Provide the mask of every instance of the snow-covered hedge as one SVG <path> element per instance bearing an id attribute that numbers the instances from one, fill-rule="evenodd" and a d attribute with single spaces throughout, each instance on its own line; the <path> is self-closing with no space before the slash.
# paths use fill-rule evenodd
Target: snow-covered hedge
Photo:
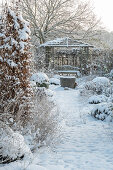
<path id="1" fill-rule="evenodd" d="M 17 159 L 19 159 L 25 156 L 26 155 L 30 155 L 28 154 L 32 155 L 31 154 L 29 147 L 25 144 L 23 136 L 18 133 L 15 133 L 11 128 L 6 125 L 1 121 L 0 122 L 0 163 L 8 163 Z"/>
<path id="2" fill-rule="evenodd" d="M 107 97 L 103 95 L 94 95 L 90 97 L 88 101 L 90 104 L 97 104 L 103 102 L 105 102 L 107 99 Z"/>
<path id="3" fill-rule="evenodd" d="M 35 73 L 31 76 L 30 80 L 36 82 L 37 86 L 40 87 L 44 87 L 48 88 L 49 86 L 49 79 L 47 75 L 45 73 L 39 72 L 40 73 Z"/>
<path id="4" fill-rule="evenodd" d="M 102 121 L 104 120 L 109 121 L 113 121 L 113 107 L 112 106 L 107 104 L 105 105 L 106 104 L 103 104 L 99 105 L 92 110 L 91 113 L 92 116 L 99 120 L 103 120 Z"/>

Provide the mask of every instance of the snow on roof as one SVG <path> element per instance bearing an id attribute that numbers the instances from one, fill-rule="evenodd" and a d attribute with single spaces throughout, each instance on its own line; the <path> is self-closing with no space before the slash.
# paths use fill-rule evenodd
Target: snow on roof
<path id="1" fill-rule="evenodd" d="M 40 45 L 40 47 L 48 47 L 46 46 L 51 47 L 49 46 L 54 47 L 95 47 L 87 43 L 81 42 L 77 40 L 73 40 L 70 38 L 66 37 L 64 38 L 58 38 L 54 40 L 48 41 L 45 43 Z"/>

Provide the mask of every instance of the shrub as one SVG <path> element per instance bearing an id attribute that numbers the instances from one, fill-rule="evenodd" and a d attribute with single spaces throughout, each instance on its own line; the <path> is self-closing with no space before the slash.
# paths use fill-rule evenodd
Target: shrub
<path id="1" fill-rule="evenodd" d="M 50 84 L 56 85 L 60 85 L 60 80 L 57 78 L 50 78 Z"/>
<path id="2" fill-rule="evenodd" d="M 110 72 L 110 77 L 113 78 L 113 68 Z"/>
<path id="3" fill-rule="evenodd" d="M 35 73 L 31 76 L 30 80 L 36 82 L 36 84 L 38 87 L 42 87 L 49 88 L 49 80 L 48 76 L 44 73 L 40 72 L 41 73 Z"/>
<path id="4" fill-rule="evenodd" d="M 99 120 L 100 120 L 104 121 L 102 120 L 111 121 L 113 120 L 113 107 L 111 105 L 107 105 L 103 104 L 105 105 L 99 105 L 92 110 L 91 113 L 92 116 Z"/>
<path id="5" fill-rule="evenodd" d="M 11 128 L 6 125 L 1 121 L 0 122 L 0 138 L 1 136 L 0 145 L 0 164 L 3 163 L 8 163 L 13 161 L 19 159 L 23 158 L 25 155 L 30 155 L 28 154 L 32 155 L 31 154 L 29 147 L 25 144 L 23 136 L 18 133 L 15 133 Z"/>
<path id="6" fill-rule="evenodd" d="M 53 136 L 57 131 L 58 123 L 57 118 L 58 120 L 58 112 L 54 99 L 52 91 L 51 91 L 48 89 L 37 87 L 34 89 L 35 94 L 33 98 L 34 106 L 32 111 L 31 120 L 29 120 L 29 124 L 27 128 L 25 133 L 29 136 L 29 134 L 32 136 L 30 140 L 30 144 L 31 144 L 37 147 L 38 146 L 40 146 L 46 143 L 47 144 L 51 143 Z"/>
<path id="7" fill-rule="evenodd" d="M 103 95 L 94 95 L 90 97 L 88 101 L 90 104 L 97 104 L 103 102 L 105 102 L 107 99 L 107 97 Z"/>
<path id="8" fill-rule="evenodd" d="M 87 90 L 91 90 L 96 93 L 98 94 L 102 94 L 104 88 L 108 87 L 110 84 L 110 82 L 108 78 L 104 77 L 97 77 L 93 79 L 93 80 L 86 83 L 85 87 Z"/>
<path id="9" fill-rule="evenodd" d="M 107 89 L 111 87 L 110 80 L 108 78 L 104 77 L 97 77 L 95 78 L 91 81 L 89 81 L 85 83 L 84 84 L 80 92 L 82 95 L 89 94 L 98 94 L 99 95 L 103 93 L 106 95 L 108 93 L 107 90 Z"/>

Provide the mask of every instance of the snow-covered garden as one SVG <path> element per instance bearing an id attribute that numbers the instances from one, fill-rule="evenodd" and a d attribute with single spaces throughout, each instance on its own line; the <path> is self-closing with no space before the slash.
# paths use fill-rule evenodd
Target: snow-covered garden
<path id="1" fill-rule="evenodd" d="M 6 129 L 2 135 L 2 141 L 1 146 L 5 157 L 7 157 L 7 154 L 12 155 L 14 158 L 18 156 L 26 155 L 21 160 L 0 166 L 0 170 L 11 169 L 11 170 L 20 169 L 26 169 L 30 170 L 34 169 L 38 170 L 43 169 L 52 170 L 59 169 L 63 170 L 64 169 L 70 170 L 71 169 L 97 169 L 113 169 L 112 137 L 113 129 L 112 123 L 113 113 L 113 105 L 112 96 L 111 92 L 106 94 L 104 91 L 106 87 L 111 88 L 112 84 L 107 78 L 103 77 L 98 77 L 87 76 L 89 77 L 78 78 L 77 80 L 78 86 L 74 89 L 67 89 L 67 90 L 59 85 L 50 85 L 49 89 L 45 89 L 47 95 L 49 96 L 50 100 L 54 100 L 57 106 L 59 116 L 57 117 L 58 133 L 54 134 L 51 144 L 44 143 L 42 147 L 38 147 L 37 143 L 35 147 L 33 145 L 34 150 L 29 150 L 33 147 L 29 145 L 35 134 L 27 135 L 24 136 L 25 139 L 19 134 L 11 132 L 13 131 L 7 128 L 1 124 L 2 129 Z M 99 88 L 99 93 L 101 85 L 103 87 L 103 91 L 101 94 L 97 94 Z M 56 77 L 59 81 L 59 76 L 57 76 L 55 76 L 51 79 L 56 81 Z M 92 82 L 95 82 L 96 89 L 91 86 Z M 38 88 L 32 83 L 34 88 Z M 41 75 L 41 81 L 42 79 L 42 73 Z M 47 140 L 44 141 L 47 142 Z"/>
<path id="2" fill-rule="evenodd" d="M 66 31 L 65 36 L 69 28 L 72 33 L 76 24 L 72 22 L 79 13 L 81 19 L 78 23 L 82 21 L 87 27 L 94 17 L 93 12 L 88 20 L 87 18 L 91 11 L 86 4 L 77 5 L 74 17 L 69 11 L 71 5 L 69 1 L 58 0 L 54 1 L 38 1 L 33 4 L 29 1 L 24 0 L 23 3 L 17 0 L 10 4 L 2 4 L 0 12 L 0 170 L 60 170 L 66 169 L 67 170 L 113 170 L 113 114 L 113 74 L 112 51 L 97 50 L 93 49 L 94 55 L 92 52 L 93 60 L 90 54 L 89 48 L 95 47 L 87 43 L 80 42 L 73 40 L 74 44 L 69 46 L 75 47 L 71 52 L 68 48 L 72 38 L 57 38 L 57 41 L 54 40 L 46 42 L 45 41 L 56 36 L 61 29 Z M 66 40 L 66 50 L 55 53 L 58 55 L 55 59 L 54 48 L 49 47 L 60 45 L 60 48 L 65 45 Z M 86 32 L 96 25 L 96 19 Z M 82 25 L 78 25 L 78 28 L 82 28 L 80 35 L 83 31 Z M 53 25 L 48 23 L 55 18 Z M 59 18 L 60 28 L 56 23 Z M 68 19 L 66 12 L 71 15 Z M 41 51 L 42 46 L 46 51 Z M 70 22 L 73 26 L 71 31 Z M 37 12 L 37 2 L 39 6 Z M 48 11 L 49 15 L 44 14 Z M 49 16 L 52 12 L 52 18 Z M 55 12 L 54 17 L 54 10 L 58 8 Z M 64 71 L 60 69 L 64 67 Z M 61 53 L 63 57 L 60 58 Z M 68 65 L 70 63 L 75 65 Z M 68 4 L 68 10 L 66 7 Z M 21 7 L 23 11 L 22 15 Z M 44 23 L 42 22 L 44 18 Z M 40 20 L 40 25 L 38 26 Z M 62 27 L 62 22 L 64 23 Z M 56 63 L 58 64 L 56 68 Z"/>

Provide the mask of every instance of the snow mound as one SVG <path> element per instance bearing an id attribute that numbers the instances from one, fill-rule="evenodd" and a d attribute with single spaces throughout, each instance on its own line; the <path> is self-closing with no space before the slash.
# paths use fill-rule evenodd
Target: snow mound
<path id="1" fill-rule="evenodd" d="M 86 94 L 90 92 L 90 93 L 95 94 L 99 94 L 99 95 L 103 93 L 103 92 L 106 93 L 106 92 L 109 93 L 106 91 L 110 86 L 110 80 L 108 78 L 104 77 L 97 77 L 95 78 L 91 81 L 86 82 L 83 86 L 81 90 L 82 95 L 83 94 L 87 93 Z"/>
<path id="2" fill-rule="evenodd" d="M 24 160 L 24 163 L 17 162 L 19 163 L 15 162 L 11 163 L 6 165 L 2 167 L 0 167 L 0 170 L 48 170 L 46 168 L 38 165 L 32 164 L 31 165 L 28 161 L 27 164 Z"/>
<path id="3" fill-rule="evenodd" d="M 0 159 L 0 163 L 7 163 L 13 161 L 17 159 L 19 159 L 27 155 L 31 155 L 31 153 L 29 147 L 25 144 L 23 136 L 18 133 L 15 133 L 11 128 L 6 125 L 1 121 L 0 122 L 0 155 L 1 155 Z"/>
<path id="4" fill-rule="evenodd" d="M 56 78 L 50 78 L 50 84 L 59 85 L 60 85 L 60 80 Z"/>
<path id="5" fill-rule="evenodd" d="M 97 86 L 102 86 L 102 85 L 107 87 L 108 86 L 110 85 L 110 80 L 108 78 L 104 77 L 97 77 L 93 79 L 92 82 Z"/>
<path id="6" fill-rule="evenodd" d="M 105 102 L 107 99 L 107 97 L 103 95 L 94 95 L 90 97 L 88 101 L 90 104 L 97 104 L 103 102 Z"/>
<path id="7" fill-rule="evenodd" d="M 30 80 L 36 82 L 37 86 L 40 87 L 44 87 L 48 88 L 49 84 L 49 79 L 47 75 L 45 73 L 39 72 L 40 73 L 35 73 L 31 76 Z"/>
<path id="8" fill-rule="evenodd" d="M 92 110 L 91 113 L 92 116 L 99 120 L 103 120 L 101 121 L 105 120 L 111 122 L 113 119 L 113 114 L 112 107 L 106 104 L 107 105 L 103 104 L 105 105 L 101 104 L 103 105 L 99 105 Z"/>
<path id="9" fill-rule="evenodd" d="M 30 80 L 33 81 L 37 82 L 35 83 L 40 83 L 41 84 L 47 82 L 49 82 L 49 78 L 48 77 L 45 73 L 39 72 L 40 73 L 35 73 L 32 75 Z"/>

